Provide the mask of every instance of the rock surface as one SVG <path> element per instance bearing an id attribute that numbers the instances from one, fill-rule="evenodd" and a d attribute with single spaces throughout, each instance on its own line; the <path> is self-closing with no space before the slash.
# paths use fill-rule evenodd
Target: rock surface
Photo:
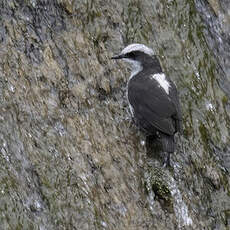
<path id="1" fill-rule="evenodd" d="M 38 229 L 42 230 L 61 229 L 93 230 L 104 229 L 114 230 L 181 229 L 229 229 L 230 223 L 230 143 L 230 83 L 229 53 L 230 48 L 228 0 L 154 0 L 119 0 L 115 1 L 95 0 L 26 0 L 1 0 L 0 5 L 0 164 L 0 229 Z M 179 90 L 183 111 L 184 135 L 178 139 L 178 150 L 172 157 L 172 169 L 159 168 L 160 160 L 155 155 L 148 156 L 143 142 L 144 137 L 131 122 L 126 99 L 125 88 L 130 72 L 122 62 L 116 63 L 109 58 L 131 42 L 143 43 L 153 48 L 160 60 L 164 70 L 176 84 Z"/>

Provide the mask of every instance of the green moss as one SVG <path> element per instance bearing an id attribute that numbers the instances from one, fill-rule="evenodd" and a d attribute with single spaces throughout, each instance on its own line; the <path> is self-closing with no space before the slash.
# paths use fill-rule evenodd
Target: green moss
<path id="1" fill-rule="evenodd" d="M 148 173 L 148 177 L 147 177 L 145 182 L 145 186 L 148 192 L 149 192 L 149 189 L 152 189 L 156 197 L 164 207 L 170 211 L 174 210 L 173 209 L 173 200 L 172 195 L 167 182 L 167 176 L 161 168 L 152 168 Z"/>
<path id="2" fill-rule="evenodd" d="M 188 32 L 188 39 L 191 43 L 195 44 L 193 37 L 193 32 L 191 27 Z"/>
<path id="3" fill-rule="evenodd" d="M 143 37 L 143 25 L 146 24 L 146 21 L 144 21 L 143 13 L 140 0 L 136 0 L 128 4 L 127 8 L 124 7 L 122 12 L 121 15 L 122 20 L 127 26 L 126 25 L 126 29 L 124 32 L 124 37 L 125 43 L 130 43 L 136 41 L 134 40 L 138 40 L 138 41 Z M 147 39 L 147 36 L 144 35 L 146 37 L 143 39 Z"/>
<path id="4" fill-rule="evenodd" d="M 224 107 L 228 104 L 228 97 L 224 95 L 222 98 L 222 103 Z"/>
<path id="5" fill-rule="evenodd" d="M 226 174 L 222 173 L 220 177 L 221 183 L 226 191 L 228 191 L 228 193 L 230 192 L 230 189 L 228 181 L 228 176 Z M 229 196 L 230 194 L 228 194 Z"/>
<path id="6" fill-rule="evenodd" d="M 204 26 L 202 25 L 198 26 L 197 27 L 197 31 L 196 29 L 197 35 L 197 37 L 202 41 L 204 41 L 204 36 L 203 32 Z"/>
<path id="7" fill-rule="evenodd" d="M 90 23 L 94 23 L 95 19 L 101 17 L 102 15 L 102 14 L 99 10 L 96 3 L 94 2 L 96 1 L 88 0 L 85 6 L 86 12 L 85 12 L 87 16 L 87 22 L 86 24 Z"/>
<path id="8" fill-rule="evenodd" d="M 228 221 L 230 218 L 230 209 L 226 209 L 228 210 L 225 210 L 221 213 L 223 213 L 222 217 L 223 215 L 223 220 L 225 225 L 228 226 Z"/>
<path id="9" fill-rule="evenodd" d="M 207 150 L 209 149 L 209 141 L 210 137 L 209 139 L 209 134 L 207 129 L 203 123 L 201 122 L 199 126 L 199 130 L 201 137 L 202 143 L 203 141 L 203 145 L 206 151 Z"/>

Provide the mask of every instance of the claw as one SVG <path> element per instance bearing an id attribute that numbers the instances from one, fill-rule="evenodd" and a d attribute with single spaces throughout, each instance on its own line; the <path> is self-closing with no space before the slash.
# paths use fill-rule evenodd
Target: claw
<path id="1" fill-rule="evenodd" d="M 170 154 L 172 153 L 168 152 L 167 152 L 164 157 L 163 162 L 163 168 L 170 167 L 171 167 L 170 162 Z"/>

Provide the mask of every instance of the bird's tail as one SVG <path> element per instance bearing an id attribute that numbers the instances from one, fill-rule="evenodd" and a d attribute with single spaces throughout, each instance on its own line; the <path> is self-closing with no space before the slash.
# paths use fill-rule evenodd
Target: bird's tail
<path id="1" fill-rule="evenodd" d="M 151 151 L 154 150 L 154 156 L 162 159 L 163 157 L 163 166 L 170 166 L 170 154 L 172 154 L 173 153 L 175 149 L 174 136 L 167 135 L 162 133 L 158 133 L 158 135 L 148 136 L 146 138 L 146 146 L 147 154 L 150 156 L 152 156 L 153 152 Z"/>
<path id="2" fill-rule="evenodd" d="M 162 133 L 158 133 L 158 135 L 154 135 L 146 136 L 146 144 L 152 148 L 159 151 L 163 152 L 174 153 L 175 149 L 174 135 L 169 135 Z"/>

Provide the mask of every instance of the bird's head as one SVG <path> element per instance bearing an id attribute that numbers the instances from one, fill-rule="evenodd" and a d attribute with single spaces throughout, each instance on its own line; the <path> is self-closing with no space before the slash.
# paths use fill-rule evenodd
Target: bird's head
<path id="1" fill-rule="evenodd" d="M 148 62 L 152 60 L 152 56 L 154 56 L 154 53 L 152 49 L 142 44 L 139 44 L 135 43 L 129 45 L 122 50 L 120 54 L 113 57 L 110 59 L 121 59 L 132 64 L 135 69 L 138 66 L 143 66 L 145 62 Z"/>

